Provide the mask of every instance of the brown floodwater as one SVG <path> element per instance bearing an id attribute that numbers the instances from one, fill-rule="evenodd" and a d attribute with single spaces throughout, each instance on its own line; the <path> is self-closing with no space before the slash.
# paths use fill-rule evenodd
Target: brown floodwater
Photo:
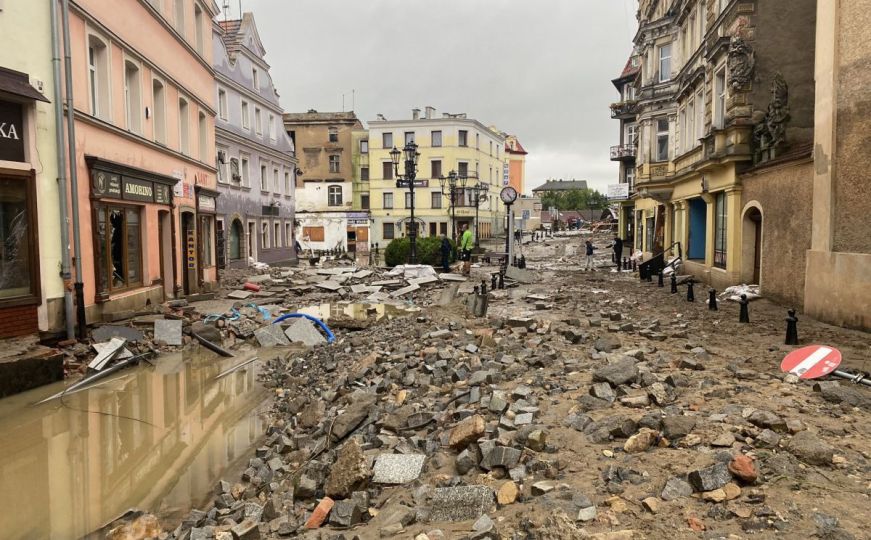
<path id="1" fill-rule="evenodd" d="M 32 404 L 65 388 L 63 382 L 0 400 L 0 535 L 5 539 L 77 539 L 90 533 L 132 508 L 154 513 L 169 522 L 207 501 L 223 474 L 249 457 L 247 450 L 258 443 L 264 433 L 265 419 L 260 410 L 270 393 L 256 382 L 256 362 L 216 380 L 218 374 L 255 356 L 253 352 L 224 360 L 200 348 L 191 353 L 168 354 L 120 373 L 88 389 L 36 406 Z"/>

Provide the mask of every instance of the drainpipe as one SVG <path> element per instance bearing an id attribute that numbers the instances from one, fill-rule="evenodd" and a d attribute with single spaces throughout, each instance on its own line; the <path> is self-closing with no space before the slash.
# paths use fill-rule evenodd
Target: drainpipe
<path id="1" fill-rule="evenodd" d="M 75 323 L 73 318 L 74 304 L 71 290 L 69 286 L 71 279 L 71 261 L 69 239 L 69 226 L 67 190 L 66 155 L 64 142 L 63 111 L 61 84 L 61 71 L 60 48 L 58 32 L 58 23 L 57 4 L 56 0 L 50 0 L 52 52 L 54 103 L 55 115 L 58 175 L 59 213 L 61 225 L 61 234 L 60 238 L 62 259 L 61 266 L 61 275 L 64 285 L 64 309 L 67 340 L 75 338 Z"/>
<path id="2" fill-rule="evenodd" d="M 66 100 L 67 108 L 67 123 L 70 170 L 74 248 L 76 259 L 74 270 L 75 281 L 74 285 L 76 298 L 78 334 L 79 339 L 85 339 L 87 330 L 83 284 L 81 274 L 81 259 L 82 255 L 80 237 L 78 186 L 76 159 L 77 160 L 74 113 L 72 72 L 70 51 L 69 18 L 69 0 L 62 0 L 62 21 L 64 56 Z"/>

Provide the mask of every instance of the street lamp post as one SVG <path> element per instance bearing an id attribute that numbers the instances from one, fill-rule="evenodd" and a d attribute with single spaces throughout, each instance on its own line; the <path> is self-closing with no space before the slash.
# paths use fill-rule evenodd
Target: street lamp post
<path id="1" fill-rule="evenodd" d="M 457 200 L 457 195 L 460 190 L 464 190 L 469 177 L 466 175 L 459 175 L 456 171 L 451 170 L 447 177 L 443 176 L 439 178 L 442 195 L 449 197 L 451 221 L 451 237 L 457 242 L 456 234 L 455 211 Z"/>
<path id="2" fill-rule="evenodd" d="M 408 187 L 411 194 L 410 217 L 411 228 L 409 232 L 410 240 L 410 264 L 417 264 L 416 245 L 417 228 L 414 215 L 415 203 L 414 189 L 418 163 L 420 154 L 417 150 L 418 146 L 413 142 L 407 142 L 402 151 L 394 147 L 390 153 L 396 179 L 396 188 Z M 404 174 L 399 174 L 399 162 L 404 156 Z"/>
<path id="3" fill-rule="evenodd" d="M 487 201 L 487 193 L 489 190 L 489 186 L 478 183 L 473 189 L 475 212 L 475 249 L 479 248 L 479 213 L 480 203 Z"/>

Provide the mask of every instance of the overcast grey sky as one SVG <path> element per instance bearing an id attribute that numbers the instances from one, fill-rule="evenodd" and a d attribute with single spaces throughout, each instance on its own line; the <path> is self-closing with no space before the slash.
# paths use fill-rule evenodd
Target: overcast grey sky
<path id="1" fill-rule="evenodd" d="M 611 120 L 608 105 L 618 97 L 609 80 L 618 76 L 628 57 L 635 28 L 635 0 L 241 0 L 243 11 L 253 11 L 284 110 L 298 112 L 312 108 L 321 111 L 341 110 L 344 92 L 346 110 L 350 110 L 353 88 L 357 115 L 366 123 L 381 112 L 389 119 L 410 118 L 412 108 L 432 105 L 440 112 L 466 112 L 471 117 L 517 135 L 528 152 L 527 192 L 548 177 L 585 179 L 602 192 L 609 183 L 616 183 L 617 165 L 609 161 L 609 146 L 618 143 L 618 121 Z M 238 15 L 238 0 L 229 0 L 231 15 Z"/>

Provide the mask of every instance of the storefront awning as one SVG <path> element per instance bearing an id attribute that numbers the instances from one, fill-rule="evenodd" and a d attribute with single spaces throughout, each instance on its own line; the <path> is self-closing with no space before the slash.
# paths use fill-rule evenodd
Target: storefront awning
<path id="1" fill-rule="evenodd" d="M 20 72 L 0 67 L 0 93 L 4 93 L 48 103 L 50 102 L 45 96 L 30 84 L 28 75 Z"/>

